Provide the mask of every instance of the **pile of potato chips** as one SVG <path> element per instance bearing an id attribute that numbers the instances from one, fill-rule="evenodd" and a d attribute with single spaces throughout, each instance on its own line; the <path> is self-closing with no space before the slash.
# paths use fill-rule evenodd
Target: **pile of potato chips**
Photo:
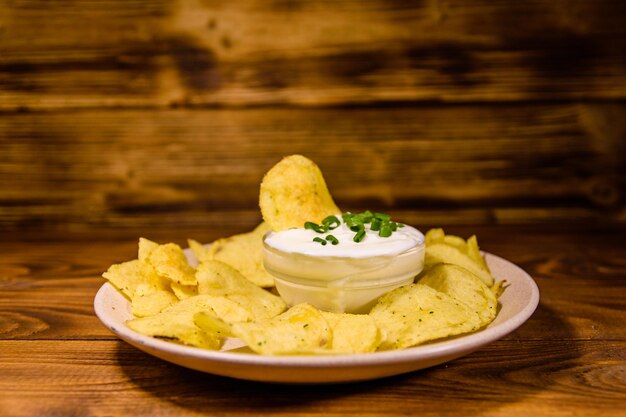
<path id="1" fill-rule="evenodd" d="M 307 303 L 289 306 L 278 296 L 271 292 L 274 278 L 263 268 L 262 237 L 269 231 L 300 227 L 307 221 L 318 222 L 326 216 L 340 212 L 329 193 L 319 168 L 311 160 L 299 155 L 284 158 L 266 174 L 261 185 L 260 204 L 264 222 L 250 232 L 218 240 L 209 246 L 189 239 L 189 245 L 199 262 L 197 267 L 190 266 L 182 248 L 174 243 L 158 244 L 144 238 L 140 239 L 137 259 L 112 266 L 102 275 L 129 300 L 134 318 L 126 323 L 129 328 L 142 334 L 202 348 L 218 350 L 229 336 L 239 338 L 255 353 L 273 355 L 314 354 L 346 354 L 405 348 L 448 337 L 478 330 L 491 322 L 496 317 L 502 282 L 495 283 L 474 236 L 467 240 L 446 234 L 440 229 L 430 230 L 426 235 L 425 269 L 411 285 L 398 288 L 382 296 L 368 314 L 343 314 L 321 311 Z"/>

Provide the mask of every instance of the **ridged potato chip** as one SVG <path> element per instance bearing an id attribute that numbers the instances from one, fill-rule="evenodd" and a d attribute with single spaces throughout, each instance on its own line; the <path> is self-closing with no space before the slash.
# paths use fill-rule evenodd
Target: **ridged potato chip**
<path id="1" fill-rule="evenodd" d="M 305 354 L 314 352 L 320 349 L 324 349 L 332 343 L 332 333 L 327 322 L 320 311 L 308 304 L 304 303 L 292 307 L 280 315 L 268 320 L 245 323 L 234 323 L 230 324 L 217 320 L 209 314 L 196 314 L 196 323 L 205 330 L 231 334 L 241 339 L 254 351 L 261 354 L 273 355 L 286 354 Z"/>
<path id="2" fill-rule="evenodd" d="M 306 221 L 319 222 L 329 215 L 334 215 L 340 213 L 329 192 L 325 181 L 319 168 L 313 161 L 301 155 L 292 155 L 284 158 L 266 173 L 261 184 L 259 203 L 264 220 L 274 232 L 296 227 L 302 227 Z"/>
<path id="3" fill-rule="evenodd" d="M 167 278 L 176 283 L 183 285 L 190 285 L 192 286 L 197 284 L 195 277 L 195 271 L 187 262 L 186 256 L 181 248 L 177 244 L 171 243 L 159 245 L 151 250 L 147 257 L 147 261 L 155 268 L 158 274 Z"/>
<path id="4" fill-rule="evenodd" d="M 494 280 L 488 267 L 484 259 L 480 253 L 475 235 L 466 241 L 459 237 L 451 235 L 445 235 L 442 229 L 432 229 L 426 233 L 426 242 L 425 269 L 440 263 L 445 263 L 458 265 L 468 270 L 480 278 L 489 287 L 493 286 Z"/>
<path id="5" fill-rule="evenodd" d="M 274 284 L 274 279 L 265 269 L 263 265 L 263 236 L 271 230 L 267 223 L 263 222 L 250 232 L 236 235 L 217 240 L 211 244 L 209 248 L 202 246 L 203 249 L 193 247 L 194 253 L 199 252 L 195 255 L 201 260 L 206 260 L 211 259 L 220 261 L 228 264 L 239 271 L 242 275 L 255 284 L 262 287 L 272 287 Z M 205 254 L 202 250 L 206 249 Z"/>
<path id="6" fill-rule="evenodd" d="M 151 288 L 155 291 L 168 289 L 168 281 L 162 278 L 153 267 L 149 264 L 136 259 L 118 264 L 111 265 L 107 271 L 103 273 L 103 277 L 105 278 L 132 301 L 135 297 L 140 288 L 143 296 L 147 293 L 147 288 Z"/>
<path id="7" fill-rule="evenodd" d="M 147 261 L 150 253 L 159 246 L 159 244 L 146 238 L 140 237 L 138 247 L 138 259 L 141 261 Z"/>
<path id="8" fill-rule="evenodd" d="M 497 300 L 492 290 L 488 287 L 476 276 L 467 270 L 457 265 L 447 264 L 438 264 L 424 272 L 419 279 L 418 283 L 426 285 L 444 293 L 468 306 L 471 309 L 476 312 L 481 322 L 481 326 L 488 324 L 495 318 L 497 310 Z"/>
<path id="9" fill-rule="evenodd" d="M 197 285 L 183 285 L 176 282 L 170 282 L 170 286 L 173 293 L 179 300 L 181 300 L 192 297 L 199 294 L 198 293 Z"/>
<path id="10" fill-rule="evenodd" d="M 328 353 L 339 354 L 346 354 L 372 352 L 376 350 L 382 341 L 382 335 L 372 316 L 363 314 L 334 313 L 322 311 L 322 316 L 324 317 L 332 331 L 332 343 L 327 347 Z M 322 349 L 317 353 L 324 353 Z"/>
<path id="11" fill-rule="evenodd" d="M 213 311 L 212 306 L 216 304 L 215 297 L 207 296 L 197 296 L 183 300 L 159 313 L 153 316 L 133 319 L 126 322 L 126 325 L 131 329 L 145 335 L 153 337 L 174 340 L 180 343 L 210 349 L 218 349 L 221 345 L 221 337 L 216 333 L 203 330 L 196 326 L 193 320 L 194 315 L 199 312 L 208 310 Z"/>
<path id="12" fill-rule="evenodd" d="M 194 255 L 198 260 L 198 262 L 201 262 L 212 259 L 212 258 L 209 252 L 209 248 L 201 243 L 193 239 L 187 239 L 189 247 Z"/>
<path id="13" fill-rule="evenodd" d="M 177 303 L 178 299 L 172 292 L 164 290 L 155 290 L 152 288 L 148 287 L 143 289 L 143 290 L 139 288 L 131 302 L 131 313 L 137 317 L 142 317 L 151 316 L 159 313 L 165 309 Z"/>
<path id="14" fill-rule="evenodd" d="M 480 320 L 477 314 L 468 307 L 445 294 L 425 285 L 419 284 L 413 284 L 400 287 L 382 296 L 370 312 L 377 325 L 383 332 L 384 338 L 378 350 L 401 349 L 417 345 L 430 341 L 460 334 L 476 330 L 480 327 Z"/>
<path id="15" fill-rule="evenodd" d="M 267 291 L 252 283 L 247 279 L 238 271 L 229 265 L 219 261 L 214 260 L 211 260 L 200 263 L 197 268 L 196 277 L 198 284 L 198 293 L 224 296 L 238 303 L 250 312 L 250 319 L 260 320 L 273 317 L 283 312 L 287 307 L 284 301 L 279 297 Z"/>

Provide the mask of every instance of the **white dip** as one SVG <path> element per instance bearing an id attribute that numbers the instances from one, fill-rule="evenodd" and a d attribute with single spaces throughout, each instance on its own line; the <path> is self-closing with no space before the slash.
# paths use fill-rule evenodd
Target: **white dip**
<path id="1" fill-rule="evenodd" d="M 338 227 L 325 233 L 318 233 L 312 230 L 300 228 L 268 233 L 264 240 L 264 265 L 267 271 L 274 276 L 277 289 L 284 300 L 291 305 L 307 302 L 323 310 L 337 312 L 364 313 L 368 311 L 380 296 L 400 286 L 412 283 L 415 276 L 422 271 L 424 263 L 425 239 L 422 233 L 410 226 L 399 227 L 388 237 L 380 237 L 378 231 L 371 231 L 369 223 L 365 225 L 366 235 L 360 242 L 354 242 L 355 233 L 343 223 Z M 329 240 L 325 246 L 313 240 L 315 237 L 324 239 L 330 234 L 339 241 L 335 246 Z"/>

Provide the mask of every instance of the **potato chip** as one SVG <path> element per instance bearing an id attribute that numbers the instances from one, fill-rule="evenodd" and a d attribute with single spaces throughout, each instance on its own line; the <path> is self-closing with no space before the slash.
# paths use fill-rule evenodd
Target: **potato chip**
<path id="1" fill-rule="evenodd" d="M 484 258 L 480 252 L 476 236 L 472 236 L 466 241 L 458 236 L 446 235 L 442 229 L 431 229 L 426 234 L 426 253 L 425 266 L 429 267 L 439 263 L 448 263 L 458 265 L 468 270 L 479 277 L 484 283 L 490 287 L 493 285 L 494 281 L 489 269 Z"/>
<path id="2" fill-rule="evenodd" d="M 371 352 L 376 350 L 382 340 L 382 335 L 375 322 L 372 316 L 363 314 L 334 313 L 322 311 L 322 315 L 325 319 L 330 327 L 332 332 L 332 343 L 328 347 L 329 353 L 336 353 L 345 354 Z"/>
<path id="3" fill-rule="evenodd" d="M 211 333 L 215 333 L 222 337 L 236 337 L 233 333 L 232 324 L 225 321 L 221 319 L 212 311 L 205 311 L 194 314 L 194 321 L 195 325 L 207 332 Z"/>
<path id="4" fill-rule="evenodd" d="M 198 293 L 197 285 L 185 285 L 179 284 L 175 282 L 170 282 L 170 286 L 173 293 L 179 300 L 181 300 L 192 297 L 199 294 Z"/>
<path id="5" fill-rule="evenodd" d="M 321 222 L 326 216 L 340 213 L 331 196 L 321 172 L 317 165 L 309 159 L 300 155 L 291 155 L 283 159 L 266 173 L 261 184 L 259 202 L 264 221 L 275 231 L 280 231 L 295 227 L 302 227 L 306 221 Z"/>
<path id="6" fill-rule="evenodd" d="M 419 284 L 413 284 L 400 287 L 382 296 L 370 312 L 377 325 L 383 332 L 384 338 L 378 350 L 400 349 L 421 344 L 428 341 L 439 339 L 476 330 L 480 327 L 480 320 L 477 314 L 468 307 L 445 294 L 425 285 Z"/>
<path id="7" fill-rule="evenodd" d="M 181 248 L 176 244 L 172 243 L 168 243 L 163 245 L 159 245 L 151 250 L 148 256 L 147 260 L 156 270 L 158 274 L 167 278 L 174 282 L 183 285 L 190 285 L 192 286 L 197 284 L 195 277 L 195 270 L 187 262 L 186 256 Z"/>
<path id="8" fill-rule="evenodd" d="M 301 354 L 314 352 L 318 350 L 327 348 L 332 342 L 332 333 L 326 321 L 319 310 L 308 304 L 304 303 L 294 306 L 280 315 L 268 320 L 245 323 L 234 323 L 230 325 L 230 331 L 245 342 L 252 350 L 258 353 L 271 355 L 286 354 Z"/>
<path id="9" fill-rule="evenodd" d="M 279 297 L 259 287 L 248 280 L 238 271 L 229 265 L 219 261 L 212 260 L 203 262 L 198 266 L 196 276 L 199 294 L 221 295 L 241 304 L 249 311 L 252 317 L 258 320 L 273 317 L 283 312 L 287 307 L 284 301 Z"/>
<path id="10" fill-rule="evenodd" d="M 148 239 L 140 237 L 138 247 L 138 259 L 141 261 L 147 261 L 149 256 L 151 252 L 159 246 L 159 244 Z"/>
<path id="11" fill-rule="evenodd" d="M 216 333 L 208 332 L 197 327 L 193 320 L 194 315 L 199 312 L 208 310 L 212 311 L 212 305 L 215 305 L 215 297 L 207 296 L 197 296 L 183 300 L 159 313 L 153 316 L 133 319 L 126 322 L 127 326 L 131 329 L 142 334 L 153 337 L 173 340 L 184 344 L 211 349 L 218 349 L 221 345 L 221 337 Z"/>
<path id="12" fill-rule="evenodd" d="M 493 292 L 476 276 L 467 270 L 457 265 L 447 264 L 439 264 L 424 272 L 417 283 L 428 286 L 442 292 L 466 305 L 476 313 L 481 321 L 481 327 L 491 322 L 495 317 L 497 309 L 497 300 Z"/>
<path id="13" fill-rule="evenodd" d="M 480 252 L 476 235 L 472 235 L 467 241 L 467 252 L 468 256 L 480 265 L 483 270 L 488 271 L 490 270 L 484 258 Z"/>
<path id="14" fill-rule="evenodd" d="M 256 318 L 253 314 L 252 309 L 246 304 L 224 295 L 200 295 L 196 297 L 201 297 L 207 299 L 211 308 L 209 311 L 218 318 L 228 323 L 237 322 L 244 322 L 251 321 Z"/>
<path id="15" fill-rule="evenodd" d="M 173 305 L 179 301 L 177 297 L 169 291 L 147 288 L 145 292 L 139 291 L 132 300 L 131 305 L 131 311 L 134 316 L 141 317 L 151 316 L 159 313 L 165 309 Z"/>
<path id="16" fill-rule="evenodd" d="M 187 239 L 189 247 L 196 258 L 197 258 L 198 262 L 202 262 L 207 260 L 211 260 L 212 258 L 209 251 L 209 247 L 204 245 L 201 243 L 193 239 Z"/>
<path id="17" fill-rule="evenodd" d="M 267 224 L 263 222 L 256 227 L 253 231 L 217 240 L 207 249 L 203 246 L 202 249 L 195 247 L 194 254 L 197 250 L 201 256 L 196 255 L 201 261 L 209 259 L 217 260 L 230 265 L 237 270 L 250 281 L 259 286 L 264 287 L 272 287 L 274 284 L 274 279 L 265 269 L 263 265 L 263 236 L 271 230 Z M 206 254 L 201 251 L 206 249 Z"/>
<path id="18" fill-rule="evenodd" d="M 124 263 L 112 265 L 102 276 L 106 279 L 130 299 L 134 299 L 138 288 L 141 288 L 142 294 L 146 294 L 146 286 L 158 290 L 168 290 L 167 282 L 160 277 L 152 266 L 144 262 L 137 260 L 133 260 Z"/>
<path id="19" fill-rule="evenodd" d="M 445 235 L 443 229 L 439 228 L 433 228 L 428 231 L 425 236 L 426 243 L 427 247 L 430 244 L 443 242 Z"/>
<path id="20" fill-rule="evenodd" d="M 467 254 L 463 253 L 455 247 L 439 243 L 426 246 L 425 261 L 425 268 L 431 267 L 437 264 L 444 263 L 454 264 L 462 267 L 473 273 L 483 281 L 487 286 L 491 287 L 494 283 L 494 279 L 489 271 L 482 268 L 477 262 L 470 258 Z"/>

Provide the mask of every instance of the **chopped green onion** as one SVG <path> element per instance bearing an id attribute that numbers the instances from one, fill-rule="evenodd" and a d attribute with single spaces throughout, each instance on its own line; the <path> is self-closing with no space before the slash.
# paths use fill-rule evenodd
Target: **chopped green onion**
<path id="1" fill-rule="evenodd" d="M 355 232 L 359 232 L 357 231 L 364 229 L 364 227 L 361 223 L 361 225 L 354 225 L 350 227 L 350 231 L 351 230 Z"/>
<path id="2" fill-rule="evenodd" d="M 341 214 L 341 218 L 343 222 L 349 229 L 355 233 L 352 241 L 361 242 L 366 236 L 366 224 L 370 224 L 370 230 L 377 231 L 380 237 L 389 237 L 399 228 L 405 227 L 404 224 L 391 221 L 391 216 L 383 213 L 372 213 L 369 209 L 361 213 L 356 213 L 346 212 Z M 322 220 L 321 224 L 310 222 L 305 222 L 305 229 L 312 230 L 318 233 L 323 234 L 340 227 L 341 223 L 337 216 L 329 215 Z M 339 242 L 337 238 L 331 234 L 326 236 L 325 239 L 318 237 L 314 238 L 313 240 L 323 245 L 330 241 L 332 245 L 337 245 Z"/>
<path id="3" fill-rule="evenodd" d="M 324 233 L 328 230 L 327 229 L 325 226 L 321 226 L 313 222 L 305 222 L 304 227 L 305 229 L 312 230 L 318 233 Z"/>
<path id="4" fill-rule="evenodd" d="M 328 230 L 332 230 L 336 228 L 341 224 L 337 217 L 333 215 L 331 215 L 326 217 L 326 218 L 322 220 L 322 223 Z"/>
<path id="5" fill-rule="evenodd" d="M 374 216 L 375 217 L 383 221 L 389 221 L 391 218 L 391 216 L 386 214 L 380 213 L 375 213 Z"/>
<path id="6" fill-rule="evenodd" d="M 392 230 L 391 226 L 387 223 L 383 223 L 379 232 L 379 236 L 382 237 L 387 237 L 391 236 L 392 232 Z"/>
<path id="7" fill-rule="evenodd" d="M 366 232 L 364 228 L 362 228 L 356 233 L 353 239 L 354 242 L 361 242 L 364 238 L 366 234 Z"/>
<path id="8" fill-rule="evenodd" d="M 331 242 L 332 245 L 336 245 L 340 243 L 339 242 L 338 240 L 335 236 L 331 235 L 327 235 L 329 236 L 326 236 L 326 240 L 330 242 Z"/>

